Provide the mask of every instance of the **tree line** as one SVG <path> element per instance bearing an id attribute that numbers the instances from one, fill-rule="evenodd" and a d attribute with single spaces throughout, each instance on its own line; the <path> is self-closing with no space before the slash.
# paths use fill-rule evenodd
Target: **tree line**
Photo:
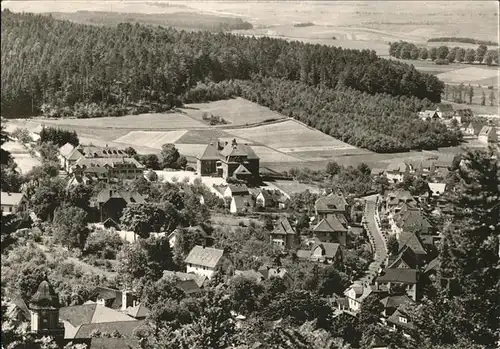
<path id="1" fill-rule="evenodd" d="M 410 65 L 378 58 L 374 51 L 364 50 L 360 51 L 267 38 L 244 37 L 225 33 L 193 32 L 179 31 L 171 28 L 151 27 L 136 24 L 124 23 L 114 27 L 105 27 L 77 24 L 39 15 L 13 13 L 5 9 L 2 13 L 2 87 L 1 106 L 3 116 L 28 116 L 43 113 L 57 117 L 75 115 L 81 117 L 111 115 L 171 108 L 177 104 L 177 98 L 199 82 L 235 79 L 248 80 L 252 75 L 297 81 L 312 86 L 353 88 L 369 94 L 385 93 L 397 97 L 402 96 L 419 98 L 439 102 L 443 86 L 436 77 L 418 71 Z"/>
<path id="2" fill-rule="evenodd" d="M 183 98 L 184 102 L 203 101 L 210 101 L 239 96 L 301 121 L 310 126 L 350 144 L 377 152 L 387 153 L 407 151 L 411 149 L 434 149 L 438 147 L 456 145 L 462 140 L 459 132 L 447 129 L 441 123 L 431 123 L 420 120 L 416 115 L 417 111 L 430 108 L 434 105 L 427 100 L 403 97 L 395 98 L 383 94 L 372 95 L 350 88 L 330 89 L 282 79 L 270 78 L 258 78 L 253 80 L 244 80 L 225 81 L 218 83 L 200 84 L 187 92 Z M 384 84 L 387 80 L 376 80 L 374 81 L 362 81 L 356 83 Z"/>
<path id="3" fill-rule="evenodd" d="M 484 63 L 489 66 L 496 64 L 499 62 L 497 49 L 489 50 L 487 46 L 481 43 L 476 50 L 471 48 L 467 49 L 456 47 L 451 48 L 447 46 L 433 47 L 429 48 L 423 47 L 419 47 L 415 44 L 403 41 L 389 43 L 389 52 L 390 56 L 407 60 L 408 59 L 418 60 L 416 59 L 426 60 L 430 59 L 438 64 L 446 64 L 456 62 L 460 63 L 464 62 L 472 64 L 473 63 Z"/>
<path id="4" fill-rule="evenodd" d="M 432 38 L 427 41 L 430 42 L 457 42 L 473 44 L 492 46 L 498 46 L 498 42 L 487 40 L 482 40 L 470 38 L 462 37 L 435 37 L 437 38 Z"/>

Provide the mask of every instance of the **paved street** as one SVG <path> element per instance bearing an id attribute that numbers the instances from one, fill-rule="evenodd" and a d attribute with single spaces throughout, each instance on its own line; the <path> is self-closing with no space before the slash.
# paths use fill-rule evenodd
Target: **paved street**
<path id="1" fill-rule="evenodd" d="M 360 280 L 369 282 L 370 284 L 373 280 L 374 276 L 380 267 L 380 266 L 385 260 L 387 256 L 387 248 L 386 243 L 384 237 L 382 233 L 378 228 L 376 221 L 376 200 L 378 195 L 374 195 L 365 198 L 366 200 L 365 212 L 366 222 L 365 226 L 367 230 L 368 235 L 371 236 L 370 242 L 374 248 L 374 261 L 370 265 L 367 274 Z"/>

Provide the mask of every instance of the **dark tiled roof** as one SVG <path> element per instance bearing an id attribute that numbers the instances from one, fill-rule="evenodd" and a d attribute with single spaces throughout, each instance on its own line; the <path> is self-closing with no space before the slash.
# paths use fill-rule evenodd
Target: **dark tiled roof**
<path id="1" fill-rule="evenodd" d="M 112 198 L 119 199 L 124 199 L 127 204 L 132 203 L 144 203 L 145 199 L 142 195 L 137 192 L 134 192 L 122 190 L 116 190 L 109 188 L 107 188 L 100 191 L 96 198 L 97 202 L 102 203 L 106 202 Z"/>
<path id="2" fill-rule="evenodd" d="M 432 271 L 434 271 L 440 268 L 441 262 L 440 264 L 440 260 L 437 256 L 436 258 L 429 262 L 425 269 L 424 273 L 428 273 Z"/>
<path id="3" fill-rule="evenodd" d="M 292 227 L 288 219 L 286 217 L 280 220 L 275 228 L 271 233 L 271 235 L 295 235 L 296 233 L 294 229 Z"/>
<path id="4" fill-rule="evenodd" d="M 399 241 L 399 249 L 401 250 L 406 246 L 407 246 L 416 254 L 427 254 L 419 238 L 416 233 L 403 231 L 400 236 Z"/>
<path id="5" fill-rule="evenodd" d="M 193 264 L 207 267 L 211 268 L 215 268 L 221 259 L 223 255 L 224 251 L 219 249 L 211 248 L 207 247 L 203 248 L 202 246 L 195 246 L 190 252 L 186 258 L 185 263 Z"/>
<path id="6" fill-rule="evenodd" d="M 323 253 L 323 257 L 328 258 L 334 258 L 337 254 L 340 248 L 340 244 L 336 243 L 317 243 L 312 247 L 311 251 L 311 255 L 312 257 L 312 252 L 318 247 L 322 248 Z"/>
<path id="7" fill-rule="evenodd" d="M 230 189 L 232 194 L 235 195 L 235 194 L 238 195 L 248 194 L 249 192 L 249 190 L 247 186 L 243 184 L 244 185 L 240 185 L 230 184 L 228 186 Z"/>
<path id="8" fill-rule="evenodd" d="M 327 196 L 321 197 L 316 201 L 315 206 L 316 211 L 333 211 L 331 210 L 340 211 L 345 211 L 347 204 L 346 200 L 342 193 L 333 193 Z"/>
<path id="9" fill-rule="evenodd" d="M 113 322 L 101 323 L 85 324 L 80 326 L 74 337 L 75 338 L 89 338 L 93 331 L 97 330 L 103 333 L 112 333 L 116 331 L 122 335 L 122 338 L 134 338 L 133 331 L 140 326 L 144 324 L 144 320 L 138 320 L 136 321 L 127 321 Z"/>
<path id="10" fill-rule="evenodd" d="M 122 304 L 122 292 L 118 290 L 110 288 L 98 286 L 93 290 L 92 294 L 91 299 L 95 299 L 100 298 L 107 300 L 113 300 L 111 307 L 117 309 L 115 308 L 120 308 Z"/>
<path id="11" fill-rule="evenodd" d="M 376 281 L 381 283 L 390 282 L 409 284 L 417 284 L 417 270 L 413 269 L 401 268 L 394 268 L 390 269 L 384 269 L 385 274 L 377 277 Z"/>
<path id="12" fill-rule="evenodd" d="M 215 143 L 208 144 L 202 154 L 198 156 L 199 161 L 200 160 L 219 160 L 221 157 L 218 150 L 216 142 L 213 142 Z"/>
<path id="13" fill-rule="evenodd" d="M 341 221 L 334 215 L 328 215 L 328 216 L 320 221 L 313 229 L 314 232 L 346 232 L 347 230 L 343 225 Z"/>
<path id="14" fill-rule="evenodd" d="M 61 308 L 59 314 L 60 319 L 68 322 L 75 327 L 79 326 L 83 324 L 87 324 L 91 323 L 97 304 L 84 304 L 84 305 L 65 307 Z"/>
<path id="15" fill-rule="evenodd" d="M 127 308 L 127 314 L 134 318 L 144 318 L 148 316 L 150 312 L 150 310 L 145 306 L 141 303 L 137 305 L 136 306 Z"/>
<path id="16" fill-rule="evenodd" d="M 400 305 L 396 311 L 387 319 L 387 322 L 392 323 L 398 326 L 400 326 L 409 329 L 413 329 L 414 327 L 412 322 L 408 315 L 404 312 L 403 307 L 405 305 Z M 406 323 L 400 321 L 400 317 L 403 317 L 407 319 Z"/>
<path id="17" fill-rule="evenodd" d="M 31 306 L 39 307 L 44 308 L 59 308 L 59 301 L 58 296 L 55 292 L 51 284 L 46 280 L 45 280 L 40 283 L 36 292 L 32 297 L 30 303 Z"/>
<path id="18" fill-rule="evenodd" d="M 241 210 L 241 209 L 246 207 L 250 208 L 254 206 L 253 205 L 252 199 L 250 195 L 235 195 L 237 196 L 233 196 L 232 199 L 234 202 L 237 209 L 237 210 Z"/>
<path id="19" fill-rule="evenodd" d="M 380 301 L 384 307 L 385 308 L 398 308 L 400 305 L 409 303 L 413 303 L 413 300 L 410 298 L 405 294 L 403 295 L 391 295 L 382 299 Z"/>

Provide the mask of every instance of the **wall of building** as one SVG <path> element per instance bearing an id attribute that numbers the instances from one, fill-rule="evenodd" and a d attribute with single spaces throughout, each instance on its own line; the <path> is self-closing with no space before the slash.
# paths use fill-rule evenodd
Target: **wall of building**
<path id="1" fill-rule="evenodd" d="M 213 274 L 215 273 L 215 269 L 197 265 L 193 264 L 187 264 L 186 267 L 186 272 L 189 273 L 193 273 L 199 275 L 208 277 L 209 279 L 212 278 Z"/>
<path id="2" fill-rule="evenodd" d="M 216 165 L 216 160 L 197 160 L 197 173 L 201 175 L 209 175 L 214 174 L 217 172 Z"/>

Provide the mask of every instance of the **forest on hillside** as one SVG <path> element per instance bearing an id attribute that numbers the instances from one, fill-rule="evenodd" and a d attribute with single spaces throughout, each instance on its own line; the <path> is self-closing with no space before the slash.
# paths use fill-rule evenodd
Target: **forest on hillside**
<path id="1" fill-rule="evenodd" d="M 455 135 L 435 125 L 427 125 L 415 120 L 415 113 L 433 102 L 439 102 L 444 86 L 435 76 L 419 72 L 411 65 L 378 58 L 374 51 L 364 50 L 360 51 L 267 38 L 252 38 L 223 33 L 189 32 L 167 28 L 125 23 L 112 27 L 106 27 L 77 24 L 40 15 L 13 13 L 5 9 L 2 13 L 1 42 L 2 66 L 1 76 L 2 88 L 1 104 L 3 117 L 16 117 L 42 114 L 54 117 L 83 117 L 114 116 L 152 111 L 162 111 L 181 104 L 183 96 L 199 83 L 221 82 L 227 80 L 245 80 L 266 97 L 264 81 L 273 81 L 272 86 L 285 85 L 297 100 L 289 103 L 295 116 L 310 125 L 331 133 L 355 135 L 341 137 L 368 148 L 389 151 L 422 147 L 421 140 L 433 138 L 436 132 L 442 135 L 430 147 L 454 144 Z M 396 125 L 383 125 L 391 121 L 388 116 L 396 118 L 400 129 L 412 130 L 413 136 L 404 136 L 395 131 L 386 131 Z M 339 99 L 350 103 L 349 118 L 333 96 L 345 96 Z M 362 100 L 384 100 L 385 108 L 375 108 L 375 102 L 361 102 L 358 97 L 365 94 L 370 95 Z M 269 101 L 276 96 L 270 95 L 266 102 L 258 98 L 254 99 L 277 110 L 282 108 Z M 306 105 L 317 102 L 323 111 L 312 114 Z M 379 137 L 384 146 L 370 146 L 371 140 Z M 356 121 L 355 129 L 345 121 Z M 335 90 L 345 91 L 339 95 Z"/>
<path id="2" fill-rule="evenodd" d="M 208 84 L 200 84 L 186 93 L 182 100 L 187 103 L 215 101 L 225 98 L 242 97 L 305 123 L 310 126 L 352 145 L 382 153 L 401 152 L 413 149 L 434 149 L 440 146 L 458 145 L 462 138 L 460 132 L 447 129 L 441 122 L 426 122 L 413 115 L 416 110 L 429 109 L 432 104 L 414 97 L 410 98 L 405 97 L 397 98 L 382 94 L 372 95 L 349 88 L 343 89 L 326 89 L 277 78 L 263 78 L 263 79 L 227 81 Z"/>

